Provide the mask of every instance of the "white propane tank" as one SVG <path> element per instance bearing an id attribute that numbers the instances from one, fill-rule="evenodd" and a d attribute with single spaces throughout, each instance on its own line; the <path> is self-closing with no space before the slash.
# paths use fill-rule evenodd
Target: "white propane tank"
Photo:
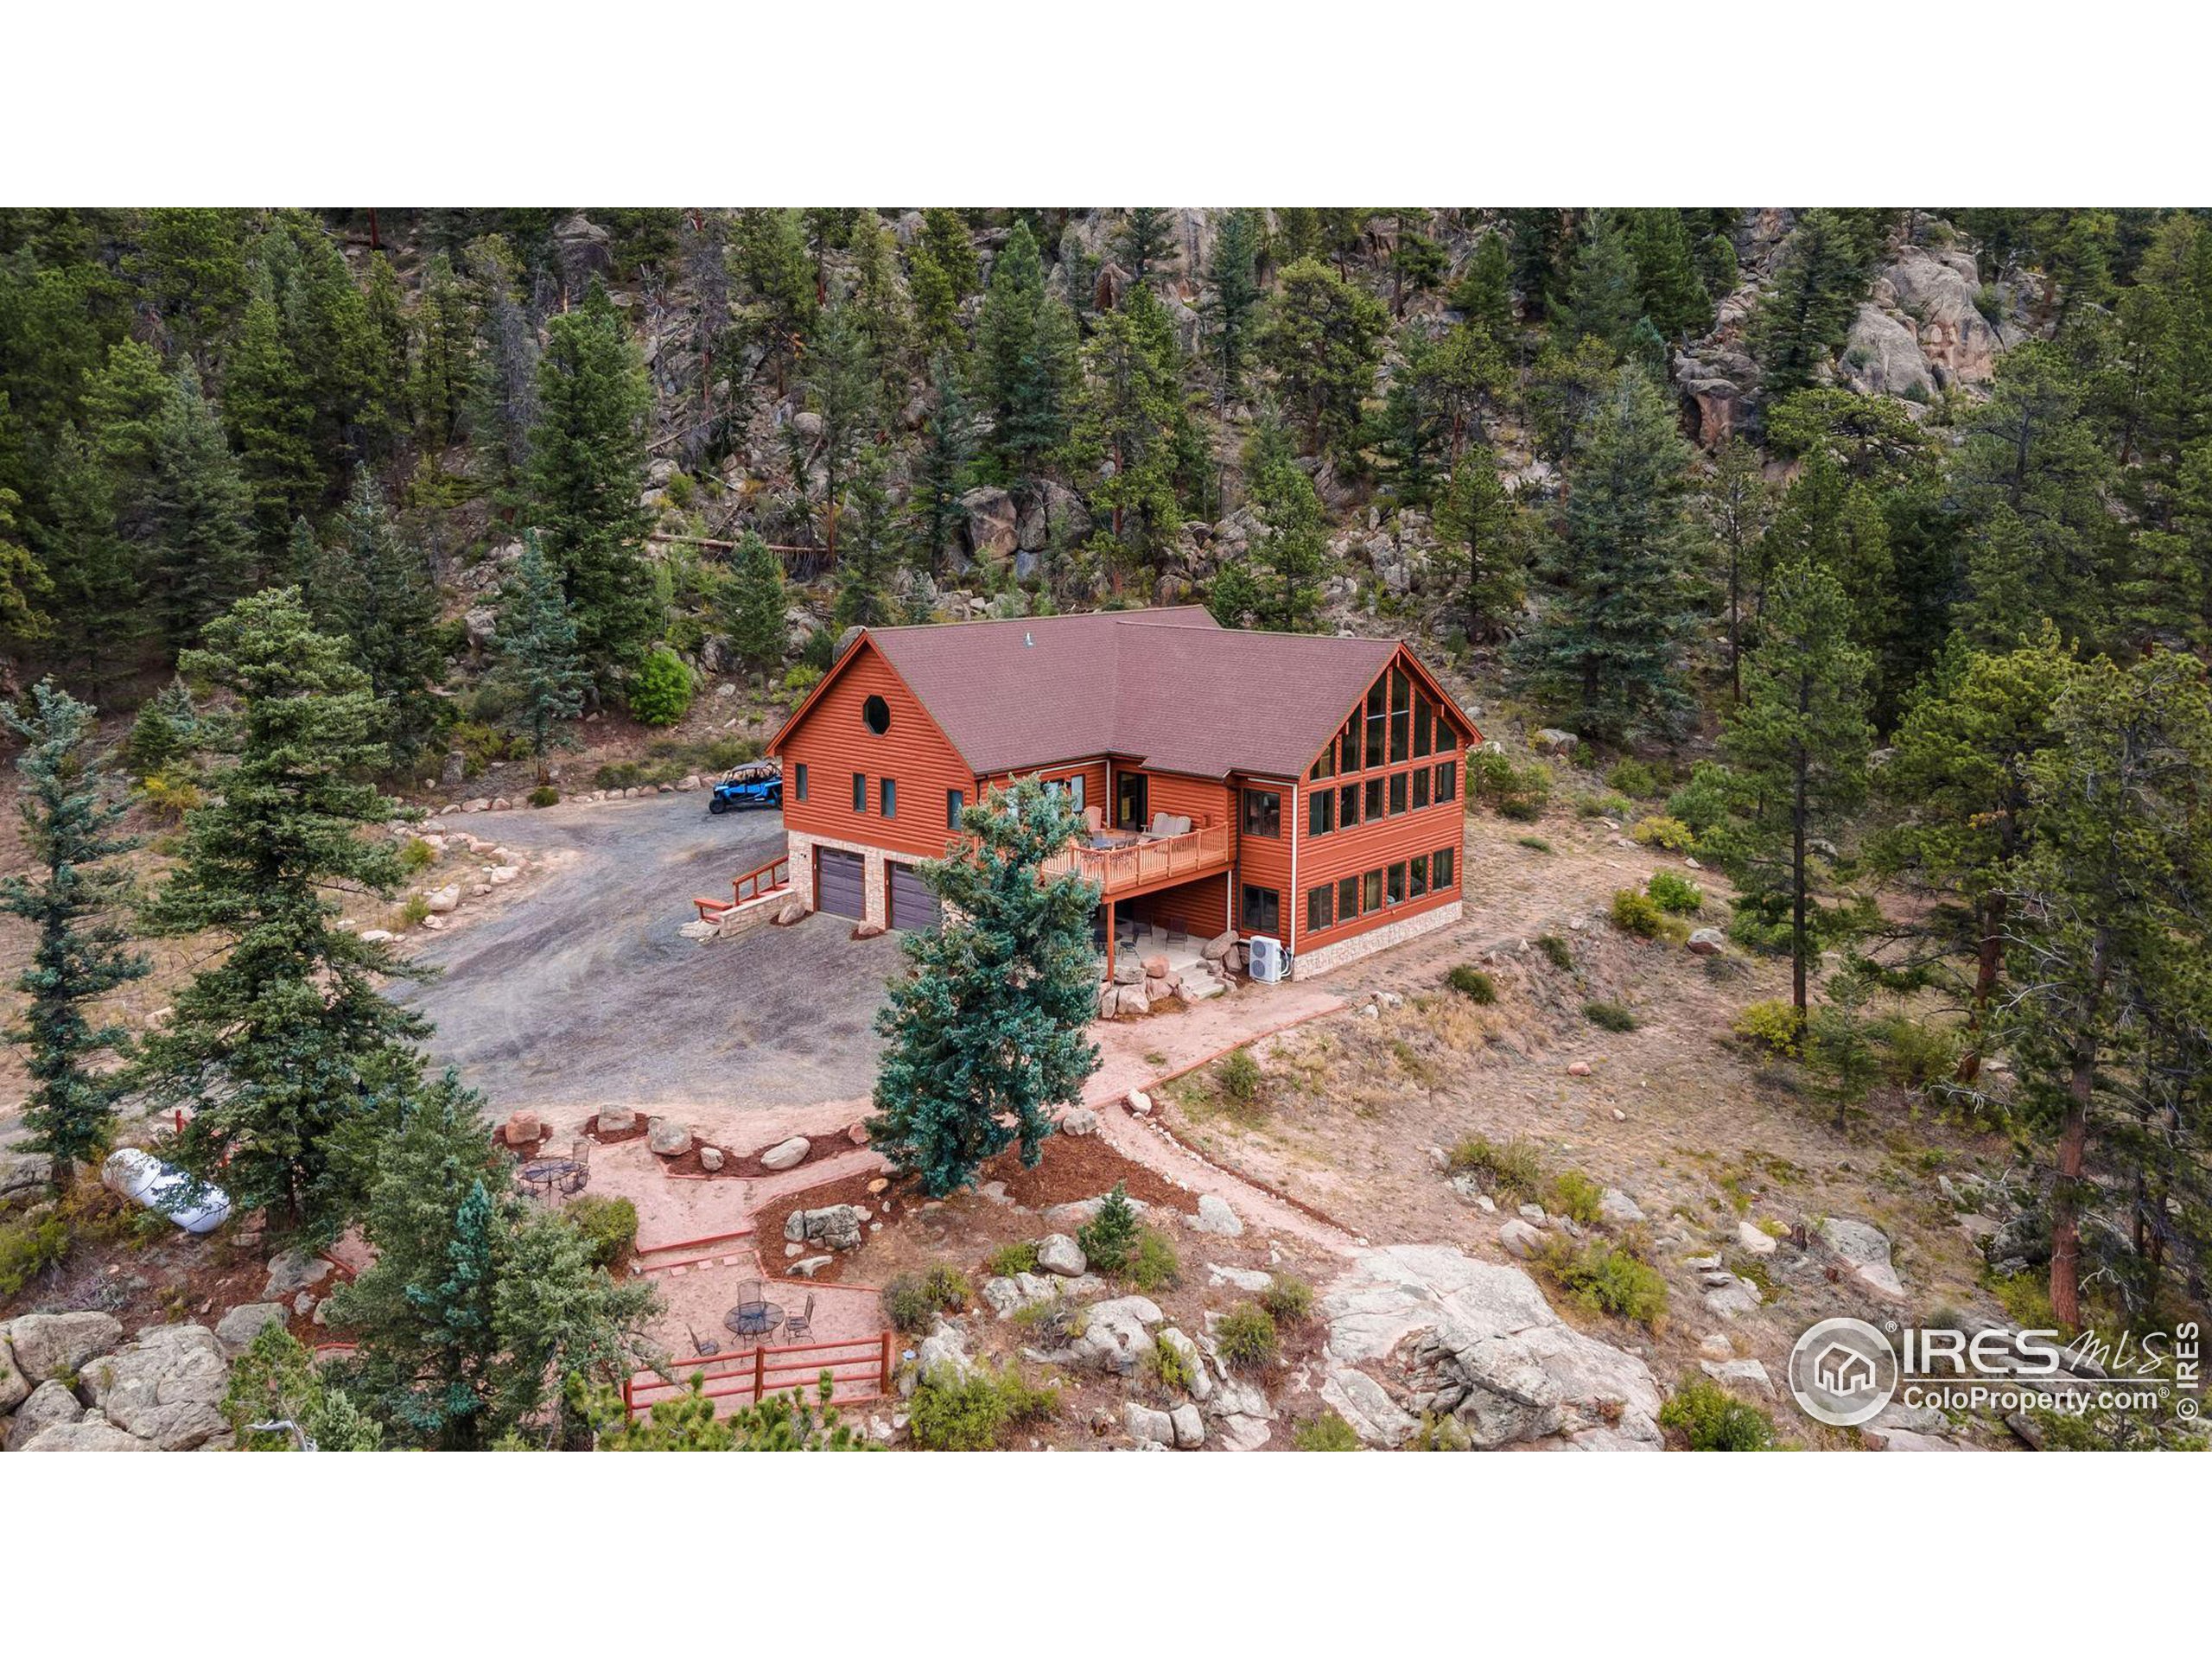
<path id="1" fill-rule="evenodd" d="M 102 1165 L 101 1181 L 106 1188 L 147 1208 L 162 1212 L 189 1234 L 202 1235 L 216 1230 L 230 1217 L 231 1200 L 220 1189 L 211 1186 L 202 1188 L 196 1201 L 182 1197 L 192 1191 L 191 1179 L 181 1172 L 162 1162 L 140 1148 L 124 1148 L 111 1154 Z"/>

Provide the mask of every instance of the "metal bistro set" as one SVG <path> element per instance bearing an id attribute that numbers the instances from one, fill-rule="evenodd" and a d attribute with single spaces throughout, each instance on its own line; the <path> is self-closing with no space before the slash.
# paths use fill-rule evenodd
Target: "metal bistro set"
<path id="1" fill-rule="evenodd" d="M 533 1158 L 523 1163 L 517 1172 L 517 1178 L 526 1192 L 549 1204 L 557 1197 L 572 1197 L 582 1192 L 589 1183 L 589 1141 L 579 1137 L 566 1157 L 550 1156 Z"/>
<path id="2" fill-rule="evenodd" d="M 781 1305 L 766 1299 L 764 1282 L 753 1280 L 745 1285 L 741 1300 L 724 1315 L 723 1326 L 740 1338 L 738 1350 L 760 1345 L 780 1331 L 786 1343 L 811 1338 L 811 1318 L 816 1307 L 816 1297 L 810 1293 L 801 1311 L 789 1313 Z M 695 1357 L 713 1357 L 722 1351 L 720 1343 L 701 1338 L 696 1332 L 690 1332 Z"/>

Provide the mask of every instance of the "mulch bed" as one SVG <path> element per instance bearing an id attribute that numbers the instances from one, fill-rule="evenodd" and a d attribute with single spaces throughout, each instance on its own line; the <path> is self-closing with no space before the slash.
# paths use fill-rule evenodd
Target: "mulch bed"
<path id="1" fill-rule="evenodd" d="M 1130 1197 L 1147 1204 L 1188 1211 L 1196 1203 L 1191 1193 L 1148 1168 L 1131 1161 L 1096 1136 L 1074 1137 L 1056 1135 L 1045 1141 L 1040 1163 L 1033 1169 L 1022 1168 L 1017 1147 L 987 1162 L 976 1182 L 1004 1181 L 1009 1199 L 1032 1211 L 1097 1197 L 1121 1182 Z M 894 1204 L 891 1216 L 880 1217 L 888 1230 L 925 1212 L 928 1201 L 914 1178 L 894 1179 L 883 1192 L 870 1192 L 870 1183 L 887 1178 L 862 1173 L 776 1198 L 757 1213 L 755 1238 L 764 1262 L 775 1273 L 783 1248 L 785 1219 L 793 1211 L 851 1204 L 877 1213 L 887 1198 Z M 805 1254 L 830 1254 L 834 1260 L 816 1275 L 817 1283 L 840 1283 L 852 1256 L 866 1253 L 866 1239 L 860 1252 L 823 1252 L 810 1247 Z M 944 1205 L 995 1206 L 969 1192 L 953 1195 Z"/>
<path id="2" fill-rule="evenodd" d="M 726 1147 L 717 1147 L 723 1155 L 723 1167 L 715 1172 L 705 1171 L 700 1154 L 703 1143 L 696 1143 L 692 1149 L 678 1157 L 662 1160 L 666 1173 L 671 1176 L 699 1179 L 762 1179 L 791 1172 L 852 1150 L 861 1143 L 852 1141 L 848 1135 L 841 1132 L 810 1136 L 808 1152 L 799 1162 L 782 1171 L 771 1171 L 761 1162 L 761 1156 L 769 1147 L 741 1158 Z"/>

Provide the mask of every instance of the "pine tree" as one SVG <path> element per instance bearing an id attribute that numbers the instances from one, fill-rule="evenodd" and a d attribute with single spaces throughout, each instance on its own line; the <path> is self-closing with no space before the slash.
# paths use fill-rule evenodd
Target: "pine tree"
<path id="1" fill-rule="evenodd" d="M 164 320 L 173 324 L 188 348 L 202 355 L 249 297 L 245 213 L 234 209 L 160 208 L 148 211 L 139 229 L 137 249 L 125 264 Z"/>
<path id="2" fill-rule="evenodd" d="M 1639 275 L 1626 229 L 1619 216 L 1609 210 L 1597 209 L 1586 215 L 1563 296 L 1552 318 L 1555 337 L 1569 344 L 1587 337 L 1602 341 L 1618 358 L 1627 352 L 1642 309 L 1639 296 Z"/>
<path id="3" fill-rule="evenodd" d="M 817 312 L 812 264 L 807 253 L 804 226 L 796 210 L 777 208 L 743 209 L 737 216 L 729 256 L 734 275 L 739 279 L 747 327 L 765 348 L 778 393 L 783 392 Z"/>
<path id="4" fill-rule="evenodd" d="M 1388 332 L 1388 315 L 1381 302 L 1319 261 L 1309 257 L 1283 270 L 1262 336 L 1262 359 L 1274 371 L 1281 396 L 1305 428 L 1311 451 L 1349 455 L 1361 426 L 1363 404 L 1372 391 L 1382 342 Z"/>
<path id="5" fill-rule="evenodd" d="M 1801 563 L 1777 571 L 1771 581 L 1761 644 L 1746 660 L 1745 699 L 1730 715 L 1721 744 L 1739 786 L 1738 809 L 1714 836 L 1725 866 L 1749 901 L 1764 908 L 1787 909 L 1794 1005 L 1802 1023 L 1807 1013 L 1808 971 L 1820 950 L 1815 842 L 1832 837 L 1866 798 L 1873 731 L 1868 718 L 1871 659 L 1848 639 L 1850 606 L 1839 582 L 1827 572 Z"/>
<path id="6" fill-rule="evenodd" d="M 1064 850 L 1083 825 L 1064 797 L 1027 779 L 963 810 L 959 829 L 973 848 L 920 868 L 949 918 L 939 929 L 909 932 L 901 940 L 912 973 L 893 982 L 877 1025 L 886 1044 L 868 1128 L 872 1143 L 899 1169 L 919 1174 L 925 1192 L 938 1198 L 971 1183 L 982 1162 L 1017 1142 L 1025 1167 L 1037 1164 L 1054 1108 L 1076 1103 L 1098 1056 L 1085 1031 L 1096 1012 L 1097 968 L 1089 933 L 1096 889 L 1072 873 L 1040 880 L 1044 862 Z"/>
<path id="7" fill-rule="evenodd" d="M 421 549 L 395 526 L 373 477 L 365 469 L 357 472 L 347 504 L 338 518 L 340 543 L 327 567 L 335 579 L 322 583 L 310 613 L 327 632 L 346 634 L 354 647 L 353 660 L 368 676 L 371 690 L 383 709 L 383 736 L 396 766 L 410 763 L 436 721 L 439 702 L 431 687 L 445 672 L 437 637 L 440 601 L 430 568 Z"/>
<path id="8" fill-rule="evenodd" d="M 955 303 L 978 290 L 982 280 L 973 238 L 957 211 L 947 208 L 925 208 L 919 243 L 950 284 Z"/>
<path id="9" fill-rule="evenodd" d="M 1114 244 L 1116 255 L 1128 273 L 1132 286 L 1143 286 L 1152 282 L 1174 256 L 1173 226 L 1166 209 L 1154 207 L 1128 208 L 1116 232 Z"/>
<path id="10" fill-rule="evenodd" d="M 908 269 L 908 283 L 922 344 L 930 353 L 959 356 L 964 353 L 965 344 L 959 321 L 959 297 L 951 280 L 925 244 L 918 244 L 911 252 Z"/>
<path id="11" fill-rule="evenodd" d="M 314 409 L 310 379 L 295 359 L 275 300 L 264 292 L 249 302 L 227 359 L 222 398 L 226 426 L 253 498 L 257 543 L 264 558 L 273 563 L 295 518 L 319 506 L 322 481 L 316 462 L 313 437 Z"/>
<path id="12" fill-rule="evenodd" d="M 1719 453 L 1705 494 L 1706 512 L 1721 566 L 1726 607 L 1729 679 L 1732 698 L 1740 704 L 1743 696 L 1741 672 L 1744 610 L 1754 546 L 1764 537 L 1771 502 L 1758 453 L 1739 437 L 1732 437 Z"/>
<path id="13" fill-rule="evenodd" d="M 1309 475 L 1294 464 L 1289 444 L 1279 424 L 1270 421 L 1258 428 L 1248 448 L 1246 474 L 1252 484 L 1252 508 L 1264 533 L 1253 542 L 1249 560 L 1255 587 L 1252 607 L 1266 626 L 1285 632 L 1311 631 L 1318 622 L 1321 595 L 1319 579 L 1325 568 L 1327 531 L 1325 518 Z"/>
<path id="14" fill-rule="evenodd" d="M 97 694 L 108 666 L 137 644 L 141 631 L 141 588 L 137 553 L 118 527 L 113 472 L 96 449 L 69 423 L 62 430 L 52 462 L 47 529 L 41 545 L 41 565 L 52 584 L 51 612 L 55 624 L 55 646 L 82 670 Z"/>
<path id="15" fill-rule="evenodd" d="M 887 493 L 882 483 L 886 461 L 879 448 L 863 445 L 852 461 L 849 499 L 851 510 L 849 538 L 838 570 L 831 623 L 841 631 L 850 626 L 880 627 L 897 620 L 891 584 L 899 563 Z"/>
<path id="16" fill-rule="evenodd" d="M 2021 858 L 2036 840 L 2033 766 L 2052 741 L 2052 714 L 2075 674 L 2076 664 L 2052 634 L 2003 655 L 1971 651 L 1958 639 L 1897 728 L 1893 754 L 1877 775 L 1882 793 L 1900 816 L 1877 844 L 1877 862 L 1885 870 L 1906 875 L 1940 899 L 1924 925 L 1929 941 L 1947 956 L 1963 954 L 1974 963 L 1971 980 L 1959 989 L 1975 1040 L 1961 1063 L 1960 1081 L 1971 1084 L 1977 1076 L 1987 1021 L 2000 984 L 2009 917 L 2009 893 Z"/>
<path id="17" fill-rule="evenodd" d="M 1773 397 L 1815 383 L 1821 371 L 1845 341 L 1853 316 L 1872 283 L 1872 259 L 1855 230 L 1841 214 L 1827 209 L 1811 209 L 1799 221 L 1782 246 L 1771 283 L 1758 304 L 1750 334 L 1769 395 Z"/>
<path id="18" fill-rule="evenodd" d="M 410 401 L 416 414 L 418 434 L 432 450 L 441 450 L 455 442 L 463 430 L 473 389 L 472 353 L 476 325 L 471 302 L 448 256 L 442 253 L 431 257 L 411 321 Z M 505 433 L 483 432 L 488 446 L 500 450 Z M 480 269 L 478 282 L 486 280 Z"/>
<path id="19" fill-rule="evenodd" d="M 1887 525 L 1875 487 L 1850 480 L 1827 453 L 1815 452 L 1786 493 L 1758 548 L 1763 569 L 1802 563 L 1815 565 L 1834 576 L 1853 601 L 1852 640 L 1869 653 L 1876 669 L 1871 684 L 1877 709 L 1894 715 L 1894 698 L 1902 694 L 1903 683 L 1885 671 L 1891 658 L 1897 622 L 1895 571 Z"/>
<path id="20" fill-rule="evenodd" d="M 188 363 L 172 383 L 154 439 L 154 474 L 149 486 L 150 532 L 157 550 L 159 591 L 156 601 L 165 637 L 173 649 L 181 647 L 210 619 L 250 587 L 252 563 L 252 496 L 213 412 L 202 395 L 197 373 Z"/>
<path id="21" fill-rule="evenodd" d="M 1409 300 L 1435 287 L 1445 274 L 1448 262 L 1442 248 L 1408 220 L 1418 217 L 1425 225 L 1428 216 L 1421 211 L 1395 209 L 1389 264 L 1392 282 L 1391 309 L 1393 316 L 1402 321 Z"/>
<path id="22" fill-rule="evenodd" d="M 820 418 L 820 432 L 810 459 L 823 468 L 824 480 L 826 550 L 833 566 L 837 559 L 839 519 L 855 454 L 874 429 L 880 371 L 871 358 L 866 337 L 852 325 L 842 306 L 833 306 L 822 312 L 805 368 L 803 389 L 808 407 Z"/>
<path id="23" fill-rule="evenodd" d="M 518 291 L 511 256 L 501 239 L 493 236 L 471 244 L 466 261 L 478 301 L 469 308 L 477 319 L 474 358 L 453 364 L 454 372 L 467 372 L 460 388 L 480 475 L 494 505 L 506 510 L 525 502 L 531 434 L 538 421 L 539 346 L 537 331 Z M 454 348 L 465 351 L 465 344 L 456 340 Z"/>
<path id="24" fill-rule="evenodd" d="M 110 831 L 126 804 L 105 798 L 107 758 L 92 751 L 96 713 L 46 680 L 31 688 L 29 715 L 0 707 L 0 717 L 26 744 L 17 760 L 24 848 L 41 875 L 35 881 L 18 874 L 0 875 L 0 909 L 37 929 L 29 963 L 13 985 L 28 1000 L 8 1037 L 24 1049 L 32 1088 L 22 1108 L 31 1149 L 51 1154 L 55 1187 L 68 1187 L 77 1162 L 92 1160 L 105 1149 L 126 1078 L 123 1071 L 97 1064 L 101 1054 L 128 1057 L 130 1039 L 120 1025 L 92 1023 L 94 1007 L 106 995 L 150 970 L 147 959 L 127 950 L 124 930 L 107 915 L 124 898 L 129 877 L 110 861 L 137 843 Z"/>
<path id="25" fill-rule="evenodd" d="M 573 745 L 575 740 L 563 724 L 581 714 L 589 679 L 578 652 L 575 627 L 555 571 L 535 531 L 524 533 L 523 553 L 501 587 L 497 635 L 500 653 L 499 678 L 517 696 L 512 723 L 529 742 L 538 782 L 546 781 L 548 750 Z M 780 594 L 777 621 L 781 623 Z"/>
<path id="26" fill-rule="evenodd" d="M 1556 207 L 1507 210 L 1504 215 L 1512 265 L 1513 285 L 1520 296 L 1523 314 L 1534 318 L 1548 317 L 1564 294 L 1571 239 L 1568 215 Z"/>
<path id="27" fill-rule="evenodd" d="M 1499 639 L 1521 604 L 1525 583 L 1515 531 L 1516 510 L 1499 478 L 1496 459 L 1487 447 L 1477 442 L 1461 457 L 1435 515 L 1438 534 L 1465 547 L 1466 562 L 1458 591 L 1467 636 L 1471 642 Z"/>
<path id="28" fill-rule="evenodd" d="M 1209 355 L 1217 377 L 1217 407 L 1240 397 L 1258 306 L 1263 295 L 1256 268 L 1264 227 L 1255 210 L 1238 208 L 1224 213 L 1217 229 L 1216 240 L 1205 277 L 1205 293 L 1201 309 L 1209 334 Z"/>
<path id="29" fill-rule="evenodd" d="M 2019 1105 L 2030 1132 L 2051 1150 L 2051 1306 L 2064 1326 L 2081 1327 L 2085 1269 L 2082 1215 L 2098 1201 L 2098 1176 L 2147 1127 L 2165 1149 L 2159 1164 L 2183 1171 L 2201 1156 L 2208 1126 L 2201 1087 L 2202 1034 L 2212 1027 L 2212 1002 L 2202 966 L 2212 946 L 2204 919 L 2212 911 L 2212 845 L 2200 806 L 2203 778 L 2212 774 L 2212 714 L 2202 665 L 2191 658 L 2161 653 L 2124 671 L 2102 658 L 2082 668 L 2053 709 L 2050 738 L 2031 765 L 2035 841 L 2008 890 L 2007 965 L 2013 986 L 1999 1028 L 2019 1077 Z"/>
<path id="30" fill-rule="evenodd" d="M 391 436 L 411 429 L 409 348 L 410 334 L 404 289 L 388 257 L 380 251 L 370 256 L 368 280 L 364 299 L 370 349 L 366 363 L 365 417 L 380 450 L 388 447 Z"/>
<path id="31" fill-rule="evenodd" d="M 940 352 L 931 363 L 932 397 L 924 425 L 921 448 L 912 466 L 912 480 L 908 497 L 908 560 L 935 579 L 942 574 L 944 558 L 965 516 L 959 499 L 970 486 L 977 442 L 976 423 L 950 358 Z"/>
<path id="32" fill-rule="evenodd" d="M 237 705 L 217 722 L 209 746 L 230 757 L 213 772 L 207 800 L 187 815 L 181 861 L 143 915 L 149 930 L 164 938 L 209 934 L 222 953 L 176 995 L 170 1024 L 145 1040 L 141 1067 L 160 1098 L 194 1108 L 173 1144 L 175 1159 L 201 1179 L 219 1182 L 241 1211 L 274 1204 L 315 1233 L 335 1230 L 358 1193 L 336 1142 L 387 1091 L 410 1081 L 423 1021 L 383 995 L 382 981 L 414 973 L 389 947 L 338 926 L 338 892 L 391 896 L 404 878 L 391 840 L 360 834 L 403 810 L 361 779 L 387 764 L 377 703 L 347 642 L 314 632 L 296 590 L 272 589 L 245 599 L 207 626 L 204 648 L 183 653 L 182 671 L 228 694 Z"/>
<path id="33" fill-rule="evenodd" d="M 849 239 L 853 267 L 853 290 L 849 302 L 857 326 L 882 374 L 881 395 L 887 407 L 896 408 L 902 398 L 915 347 L 915 325 L 899 271 L 896 242 L 889 228 L 874 210 L 861 210 Z"/>
<path id="34" fill-rule="evenodd" d="M 1568 351 L 1555 340 L 1546 341 L 1531 367 L 1525 402 L 1537 453 L 1563 469 L 1573 471 L 1586 438 L 1595 428 L 1595 416 L 1617 385 L 1614 355 L 1602 341 L 1585 337 Z"/>
<path id="35" fill-rule="evenodd" d="M 1565 509 L 1562 528 L 1544 572 L 1548 589 L 1537 623 L 1515 644 L 1518 668 L 1531 695 L 1571 717 L 1579 733 L 1610 740 L 1676 727 L 1688 704 L 1683 652 L 1692 621 L 1688 597 L 1691 539 L 1683 506 L 1688 456 L 1666 401 L 1636 366 L 1623 368 L 1612 392 L 1593 416 Z"/>
<path id="36" fill-rule="evenodd" d="M 730 557 L 728 575 L 721 591 L 721 618 L 730 651 L 741 668 L 759 676 L 765 691 L 772 671 L 781 664 L 786 645 L 785 590 L 780 558 L 758 535 L 749 531 L 741 536 Z"/>
<path id="37" fill-rule="evenodd" d="M 645 423 L 652 397 L 637 351 L 604 289 L 594 284 L 582 306 L 552 320 L 538 372 L 539 420 L 530 438 L 528 521 L 541 531 L 576 621 L 579 648 L 589 670 L 603 683 L 637 660 L 659 629 L 660 616 L 652 583 L 636 548 L 652 524 L 652 512 L 638 505 L 646 482 Z"/>
<path id="38" fill-rule="evenodd" d="M 1517 321 L 1513 308 L 1510 257 L 1506 236 L 1491 231 L 1480 236 L 1462 277 L 1451 294 L 1451 305 L 1502 355 L 1511 352 L 1516 344 Z"/>
<path id="39" fill-rule="evenodd" d="M 1632 210 L 1627 216 L 1628 246 L 1635 264 L 1641 310 L 1666 340 L 1677 342 L 1705 333 L 1713 321 L 1714 306 L 1700 276 L 1681 211 L 1672 207 Z"/>
<path id="40" fill-rule="evenodd" d="M 17 513 L 22 498 L 12 489 L 0 488 L 0 641 L 19 646 L 43 642 L 53 632 L 53 620 L 43 607 L 52 593 L 52 584 L 44 569 L 29 548 L 17 540 Z"/>
<path id="41" fill-rule="evenodd" d="M 1037 245 L 1026 224 L 1016 224 L 992 268 L 989 288 L 977 321 L 975 375 L 979 400 L 994 423 L 993 444 L 1009 478 L 1033 475 L 1068 435 L 1068 398 L 1075 375 L 1076 327 L 1065 306 L 1048 296 Z"/>
<path id="42" fill-rule="evenodd" d="M 1180 378 L 1172 334 L 1159 302 L 1149 289 L 1132 289 L 1116 310 L 1100 315 L 1096 332 L 1083 349 L 1084 376 L 1077 392 L 1075 415 L 1067 446 L 1070 466 L 1084 481 L 1085 498 L 1094 514 L 1108 519 L 1107 542 L 1118 575 L 1147 567 L 1174 535 L 1182 518 L 1176 486 L 1176 429 L 1181 418 Z"/>

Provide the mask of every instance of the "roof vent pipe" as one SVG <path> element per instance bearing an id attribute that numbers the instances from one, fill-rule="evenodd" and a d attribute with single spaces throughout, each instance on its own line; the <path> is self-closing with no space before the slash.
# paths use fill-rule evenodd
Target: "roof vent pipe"
<path id="1" fill-rule="evenodd" d="M 1032 632 L 1025 630 L 1024 643 L 1025 648 L 1033 648 L 1033 636 Z"/>

